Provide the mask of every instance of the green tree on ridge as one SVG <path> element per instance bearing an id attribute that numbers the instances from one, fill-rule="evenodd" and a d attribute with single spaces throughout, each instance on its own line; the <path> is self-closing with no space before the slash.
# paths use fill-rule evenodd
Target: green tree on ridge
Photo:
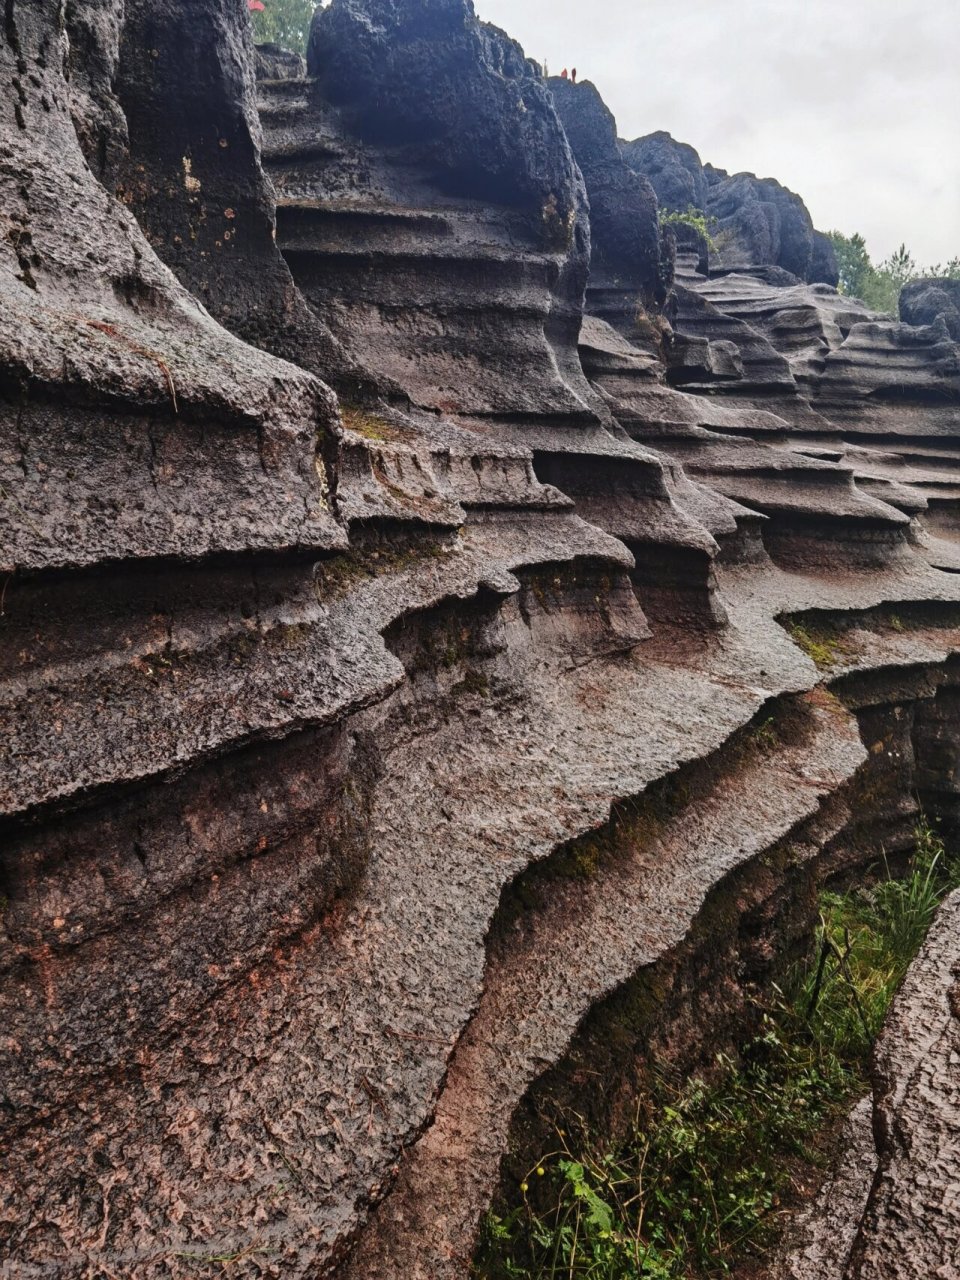
<path id="1" fill-rule="evenodd" d="M 301 54 L 305 53 L 312 19 L 318 4 L 315 0 L 258 0 L 263 6 L 263 10 L 251 9 L 250 13 L 256 43 L 273 43 Z"/>
<path id="2" fill-rule="evenodd" d="M 828 233 L 836 253 L 840 275 L 839 291 L 848 296 L 859 298 L 875 311 L 897 313 L 900 292 L 905 285 L 917 278 L 943 278 L 960 279 L 960 257 L 955 257 L 945 265 L 939 263 L 925 268 L 920 267 L 904 243 L 888 258 L 876 267 L 871 260 L 864 237 L 858 233 L 848 236 L 838 231 Z"/>

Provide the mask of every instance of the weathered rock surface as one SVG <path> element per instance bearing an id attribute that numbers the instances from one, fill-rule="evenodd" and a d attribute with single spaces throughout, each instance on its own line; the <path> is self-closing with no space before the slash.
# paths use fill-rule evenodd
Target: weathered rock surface
<path id="1" fill-rule="evenodd" d="M 957 1069 L 960 1058 L 960 894 L 955 894 L 943 907 L 927 941 L 896 1000 L 875 1052 L 874 1122 L 879 1158 L 878 1170 L 846 1274 L 852 1280 L 879 1280 L 889 1276 L 947 1278 L 956 1273 L 960 1252 L 960 1192 L 956 1175 L 960 1150 L 960 1080 Z"/>
<path id="2" fill-rule="evenodd" d="M 268 43 L 255 46 L 255 70 L 257 80 L 269 80 L 302 79 L 306 73 L 306 60 L 302 55 L 285 49 L 278 44 Z"/>
<path id="3" fill-rule="evenodd" d="M 761 179 L 749 173 L 731 175 L 708 164 L 705 168 L 707 187 L 706 213 L 717 221 L 718 257 L 724 268 L 770 264 L 781 268 L 802 280 L 808 279 L 814 252 L 814 229 L 810 215 L 801 198 L 773 179 Z"/>
<path id="4" fill-rule="evenodd" d="M 829 275 L 795 197 L 773 184 L 718 178 L 663 134 L 625 145 L 593 85 L 547 84 L 514 41 L 477 20 L 469 0 L 336 0 L 315 16 L 307 65 L 271 47 L 253 52 L 243 0 L 101 0 L 88 5 L 8 0 L 0 50 L 10 108 L 0 119 L 0 743 L 0 1275 L 17 1277 L 209 1280 L 229 1261 L 238 1276 L 462 1277 L 517 1119 L 541 1084 L 598 1055 L 613 1076 L 680 1027 L 707 1052 L 713 997 L 733 1018 L 742 964 L 770 976 L 784 936 L 800 938 L 823 877 L 909 845 L 918 804 L 960 826 L 960 555 L 957 346 L 941 313 L 922 327 L 888 323 L 800 276 Z M 654 191 L 709 181 L 737 243 L 738 269 L 681 252 L 672 293 L 672 236 L 660 236 Z M 862 1227 L 864 1260 L 895 1247 L 901 1193 L 915 1217 L 918 1171 L 906 1149 L 891 1156 Z M 625 990 L 655 972 L 674 994 L 620 1034 L 597 1033 Z M 782 625 L 793 617 L 840 631 L 830 669 L 818 670 Z M 929 1122 L 942 1187 L 957 1181 L 945 1129 Z M 923 991 L 941 1015 L 949 976 L 929 959 Z M 889 1107 L 921 1131 L 913 1084 Z M 586 881 L 563 870 L 583 855 L 594 870 Z M 950 1104 L 938 1068 L 922 1086 Z M 899 1022 L 922 1025 L 906 991 Z"/>
<path id="5" fill-rule="evenodd" d="M 807 278 L 810 283 L 819 283 L 826 284 L 833 288 L 838 286 L 840 277 L 839 266 L 833 243 L 825 233 L 815 230 L 811 263 Z"/>
<path id="6" fill-rule="evenodd" d="M 693 147 L 676 141 L 664 130 L 622 144 L 624 160 L 637 172 L 645 175 L 651 183 L 662 206 L 669 210 L 684 213 L 691 209 L 705 211 L 707 199 L 707 182 L 700 156 Z"/>
<path id="7" fill-rule="evenodd" d="M 260 164 L 261 138 L 254 79 L 254 56 L 238 0 L 196 5 L 190 0 L 173 0 L 160 6 L 152 0 L 131 0 L 123 5 L 120 46 L 112 86 L 126 123 L 125 144 L 116 148 L 112 164 L 86 152 L 93 168 L 134 214 L 158 254 L 219 322 L 244 339 L 351 390 L 364 376 L 299 292 L 275 242 L 275 196 Z M 284 59 L 281 52 L 256 54 L 256 66 L 278 79 L 302 75 L 303 59 Z M 99 96 L 111 100 L 109 80 Z"/>
<path id="8" fill-rule="evenodd" d="M 837 1168 L 798 1227 L 793 1248 L 775 1267 L 775 1280 L 948 1280 L 956 1276 L 960 1247 L 960 1194 L 956 1178 L 960 1153 L 960 1082 L 956 1068 L 960 1059 L 960 894 L 956 893 L 943 905 L 929 936 L 894 1003 L 873 1055 L 873 1097 L 865 1099 L 851 1116 Z"/>
<path id="9" fill-rule="evenodd" d="M 486 450 L 521 447 L 531 450 L 537 478 L 577 498 L 581 513 L 626 543 L 635 556 L 642 605 L 655 612 L 713 615 L 711 564 L 716 548 L 709 532 L 675 493 L 661 460 L 627 437 L 583 372 L 576 349 L 591 251 L 586 189 L 546 84 L 512 41 L 477 21 L 468 5 L 445 5 L 446 18 L 424 39 L 425 16 L 416 8 L 388 6 L 371 26 L 362 7 L 335 4 L 316 16 L 310 47 L 311 81 L 261 85 L 266 163 L 279 193 L 278 241 L 312 307 L 331 319 L 337 338 L 380 378 L 404 389 L 415 412 L 437 415 L 486 440 Z M 606 236 L 622 261 L 651 237 L 655 254 L 658 238 L 650 191 L 617 162 L 613 121 L 600 103 L 598 114 L 609 148 L 610 171 L 643 203 L 647 218 L 638 231 L 622 231 L 611 192 Z M 361 81 L 368 84 L 369 102 L 388 102 L 401 86 L 410 99 L 390 117 L 363 108 Z M 646 257 L 632 279 L 649 279 L 650 261 Z M 360 49 L 364 64 L 345 74 Z M 491 121 L 492 136 L 481 135 L 484 121 Z M 500 136 L 511 120 L 509 141 Z"/>
<path id="10" fill-rule="evenodd" d="M 695 149 L 672 138 L 670 134 L 660 131 L 623 144 L 623 156 L 631 167 L 649 178 L 663 207 L 676 212 L 700 211 L 709 218 L 715 243 L 713 267 L 722 270 L 776 266 L 804 281 L 837 286 L 839 276 L 835 253 L 827 236 L 813 229 L 812 219 L 801 197 L 772 179 L 761 179 L 747 172 L 732 175 L 709 164 L 704 165 Z M 681 229 L 684 246 L 695 247 Z"/>
<path id="11" fill-rule="evenodd" d="M 662 305 L 672 282 L 672 271 L 665 270 L 659 225 L 659 209 L 655 191 L 647 179 L 631 168 L 620 151 L 615 120 L 593 84 L 553 78 L 549 82 L 560 120 L 585 181 L 590 204 L 591 254 L 589 286 L 591 301 L 603 290 L 616 290 L 628 294 L 632 305 L 613 310 L 632 325 L 639 307 Z M 604 314 L 596 304 L 589 308 L 597 314 Z"/>
<path id="12" fill-rule="evenodd" d="M 5 303 L 2 320 L 5 408 L 0 566 L 8 572 L 90 567 L 106 561 L 235 552 L 320 551 L 346 544 L 327 507 L 318 462 L 318 440 L 333 412 L 332 396 L 313 377 L 259 354 L 225 335 L 154 256 L 130 214 L 95 182 L 84 161 L 71 117 L 63 64 L 66 48 L 56 5 L 13 6 L 3 47 L 6 72 L 17 100 L 6 126 L 4 182 Z"/>
<path id="13" fill-rule="evenodd" d="M 850 1255 L 875 1176 L 877 1161 L 872 1127 L 873 1111 L 872 1099 L 868 1096 L 862 1099 L 850 1114 L 838 1140 L 836 1160 L 815 1199 L 801 1211 L 790 1225 L 782 1254 L 773 1263 L 771 1280 L 841 1280 Z"/>
<path id="14" fill-rule="evenodd" d="M 900 318 L 909 325 L 925 326 L 934 324 L 938 318 L 942 318 L 952 339 L 960 343 L 960 280 L 942 278 L 915 280 L 905 286 L 901 293 L 899 306 Z"/>

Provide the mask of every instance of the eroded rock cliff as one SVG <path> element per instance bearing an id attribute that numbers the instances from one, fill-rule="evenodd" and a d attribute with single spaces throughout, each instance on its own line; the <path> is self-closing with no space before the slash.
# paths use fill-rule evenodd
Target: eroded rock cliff
<path id="1" fill-rule="evenodd" d="M 918 803 L 952 823 L 958 817 L 960 585 L 957 575 L 959 352 L 941 313 L 923 328 L 881 321 L 814 280 L 815 238 L 789 193 L 749 187 L 750 220 L 733 213 L 738 269 L 673 250 L 637 161 L 592 85 L 549 85 L 508 36 L 478 21 L 468 0 L 336 0 L 314 18 L 307 64 L 251 45 L 244 0 L 100 0 L 96 5 L 8 0 L 0 49 L 9 107 L 0 120 L 2 206 L 0 356 L 0 685 L 2 733 L 0 1273 L 18 1277 L 214 1277 L 228 1258 L 239 1276 L 462 1277 L 514 1128 L 547 1080 L 560 1091 L 587 1058 L 622 1085 L 652 1043 L 686 1037 L 694 1054 L 740 1016 L 743 971 L 774 974 L 778 949 L 808 928 L 816 885 L 875 852 L 909 848 Z M 668 997 L 625 1022 L 622 1002 L 653 973 Z M 818 668 L 783 623 L 829 632 Z M 204 39 L 183 51 L 184 14 Z M 589 878 L 564 873 L 583 854 Z"/>

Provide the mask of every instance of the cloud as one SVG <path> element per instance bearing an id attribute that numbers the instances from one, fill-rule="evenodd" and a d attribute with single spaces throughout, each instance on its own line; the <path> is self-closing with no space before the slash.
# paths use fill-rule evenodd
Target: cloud
<path id="1" fill-rule="evenodd" d="M 662 128 L 695 146 L 706 160 L 731 171 L 747 170 L 775 177 L 804 197 L 819 227 L 863 232 L 876 259 L 882 259 L 905 240 L 922 263 L 943 261 L 960 253 L 960 148 L 956 138 L 960 107 L 960 4 L 952 0 L 700 0 L 670 5 L 649 5 L 630 0 L 475 0 L 479 16 L 505 29 L 554 72 L 576 64 L 580 77 L 593 80 L 618 120 L 621 135 L 630 138 Z"/>

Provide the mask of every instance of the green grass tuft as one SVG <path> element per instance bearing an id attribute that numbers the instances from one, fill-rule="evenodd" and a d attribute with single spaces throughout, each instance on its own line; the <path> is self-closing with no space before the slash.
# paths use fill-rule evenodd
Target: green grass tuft
<path id="1" fill-rule="evenodd" d="M 795 622 L 787 623 L 787 630 L 795 644 L 821 669 L 829 668 L 835 665 L 847 650 L 839 637 L 828 632 L 807 627 Z"/>
<path id="2" fill-rule="evenodd" d="M 718 220 L 705 214 L 704 211 L 691 205 L 684 211 L 668 210 L 662 207 L 659 212 L 659 221 L 661 228 L 683 226 L 691 229 L 706 242 L 707 247 L 710 252 L 716 252 L 719 246 L 711 233 L 718 227 Z"/>
<path id="3" fill-rule="evenodd" d="M 402 439 L 402 433 L 380 416 L 354 406 L 341 404 L 341 418 L 345 428 L 371 441 L 379 443 L 393 442 Z"/>
<path id="4" fill-rule="evenodd" d="M 891 1001 L 946 894 L 960 883 L 960 861 L 948 858 L 936 833 L 922 820 L 916 831 L 916 850 L 904 876 L 895 879 L 887 869 L 871 888 L 822 894 L 820 923 L 810 959 L 798 967 L 762 1010 L 759 1033 L 735 1057 L 718 1055 L 711 1071 L 682 1085 L 659 1079 L 625 1141 L 612 1145 L 592 1138 L 575 1115 L 558 1130 L 555 1149 L 543 1155 L 520 1182 L 513 1206 L 486 1219 L 473 1273 L 484 1280 L 701 1280 L 731 1274 L 737 1265 L 768 1250 L 778 1236 L 783 1201 L 794 1195 L 797 1175 L 823 1163 L 822 1135 L 835 1129 L 855 1098 L 867 1091 L 865 1072 L 870 1050 Z"/>
<path id="5" fill-rule="evenodd" d="M 924 818 L 916 828 L 916 849 L 905 877 L 896 878 L 885 868 L 883 877 L 871 888 L 854 889 L 842 894 L 827 892 L 822 895 L 815 963 L 804 970 L 795 992 L 795 1004 L 807 1017 L 813 1035 L 849 1060 L 866 1055 L 879 1031 L 891 1001 L 921 945 L 943 896 L 960 885 L 960 858 L 948 857 L 940 838 Z"/>

